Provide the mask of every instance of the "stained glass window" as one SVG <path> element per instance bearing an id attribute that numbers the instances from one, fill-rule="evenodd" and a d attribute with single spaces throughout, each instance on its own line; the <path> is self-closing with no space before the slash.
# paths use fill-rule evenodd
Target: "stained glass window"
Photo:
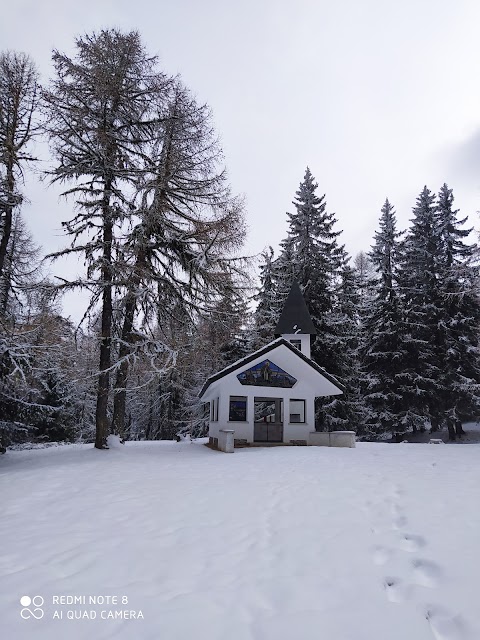
<path id="1" fill-rule="evenodd" d="M 265 360 L 242 372 L 236 376 L 242 385 L 249 385 L 269 387 L 275 387 L 292 388 L 298 380 L 269 360 Z"/>

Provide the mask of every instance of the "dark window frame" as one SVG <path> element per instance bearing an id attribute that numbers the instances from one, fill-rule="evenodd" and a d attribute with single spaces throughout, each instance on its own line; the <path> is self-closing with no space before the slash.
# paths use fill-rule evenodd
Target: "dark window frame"
<path id="1" fill-rule="evenodd" d="M 218 422 L 219 406 L 219 398 L 214 398 L 214 399 L 210 401 L 210 422 Z"/>
<path id="2" fill-rule="evenodd" d="M 229 396 L 229 415 L 228 422 L 248 422 L 247 416 L 248 402 L 248 396 Z M 243 413 L 245 417 L 243 418 L 239 418 L 234 416 L 232 419 L 232 403 L 243 403 L 244 405 Z M 239 411 L 239 407 L 237 406 L 236 410 Z"/>
<path id="3" fill-rule="evenodd" d="M 289 411 L 288 416 L 289 414 L 289 424 L 305 424 L 306 422 L 306 400 L 304 399 L 293 398 L 289 399 L 289 408 L 288 406 Z M 292 414 L 291 409 L 291 403 L 293 402 L 302 402 L 303 404 L 303 420 L 296 420 L 292 421 L 291 416 L 294 415 L 300 415 L 301 417 L 301 414 Z"/>

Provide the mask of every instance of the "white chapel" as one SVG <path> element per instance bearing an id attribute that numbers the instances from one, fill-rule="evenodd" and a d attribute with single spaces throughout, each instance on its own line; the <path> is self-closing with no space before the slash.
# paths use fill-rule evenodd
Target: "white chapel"
<path id="1" fill-rule="evenodd" d="M 298 283 L 294 281 L 275 331 L 276 339 L 248 356 L 236 362 L 208 378 L 200 393 L 201 400 L 210 405 L 209 424 L 209 441 L 211 446 L 232 452 L 234 446 L 281 443 L 302 445 L 354 446 L 354 432 L 323 433 L 315 431 L 315 398 L 343 394 L 343 387 L 339 382 L 311 359 L 311 341 L 316 332 Z"/>

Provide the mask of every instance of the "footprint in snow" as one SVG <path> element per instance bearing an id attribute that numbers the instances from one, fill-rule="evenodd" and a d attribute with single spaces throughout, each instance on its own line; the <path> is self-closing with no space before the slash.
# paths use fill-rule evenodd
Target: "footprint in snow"
<path id="1" fill-rule="evenodd" d="M 386 577 L 384 580 L 384 586 L 386 594 L 387 599 L 391 602 L 396 603 L 401 603 L 405 601 L 409 596 L 409 592 L 408 588 L 403 585 L 399 579 L 391 577 Z"/>
<path id="2" fill-rule="evenodd" d="M 425 546 L 425 540 L 421 536 L 410 534 L 405 534 L 401 537 L 399 545 L 402 550 L 409 552 L 414 552 L 418 551 L 421 547 Z"/>
<path id="3" fill-rule="evenodd" d="M 371 513 L 373 510 L 373 505 L 372 501 L 368 500 L 366 500 L 362 508 L 365 513 Z"/>
<path id="4" fill-rule="evenodd" d="M 391 495 L 395 498 L 396 498 L 400 497 L 403 493 L 403 492 L 402 488 L 398 485 L 393 485 L 390 490 Z"/>
<path id="5" fill-rule="evenodd" d="M 386 527 L 379 525 L 372 525 L 370 528 L 371 532 L 376 535 L 380 535 L 386 533 L 388 529 Z"/>
<path id="6" fill-rule="evenodd" d="M 426 611 L 425 617 L 428 621 L 435 640 L 464 640 L 466 637 L 464 626 L 459 616 L 453 617 L 443 610 L 436 608 L 432 608 Z"/>
<path id="7" fill-rule="evenodd" d="M 437 587 L 442 573 L 440 567 L 431 561 L 420 559 L 415 559 L 412 564 L 413 566 L 413 582 L 418 585 L 431 588 Z"/>
<path id="8" fill-rule="evenodd" d="M 394 503 L 392 505 L 391 503 L 390 509 L 391 515 L 395 517 L 400 517 L 402 514 L 402 510 L 400 506 L 398 504 Z"/>
<path id="9" fill-rule="evenodd" d="M 405 526 L 408 522 L 406 517 L 402 515 L 400 515 L 393 519 L 392 528 L 398 530 Z"/>
<path id="10" fill-rule="evenodd" d="M 379 566 L 386 564 L 390 559 L 392 555 L 392 551 L 386 547 L 380 546 L 374 547 L 373 556 L 373 563 Z"/>

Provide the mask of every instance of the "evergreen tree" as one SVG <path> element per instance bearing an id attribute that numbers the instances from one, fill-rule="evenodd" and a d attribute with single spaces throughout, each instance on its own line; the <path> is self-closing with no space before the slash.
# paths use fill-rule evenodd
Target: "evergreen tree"
<path id="1" fill-rule="evenodd" d="M 278 274 L 274 262 L 274 254 L 272 246 L 262 252 L 263 263 L 260 266 L 260 285 L 254 299 L 257 304 L 253 318 L 253 333 L 254 331 L 253 343 L 254 349 L 258 348 L 274 339 L 274 331 L 281 312 L 281 300 L 278 294 Z"/>
<path id="2" fill-rule="evenodd" d="M 347 392 L 342 398 L 319 400 L 317 408 L 317 427 L 325 430 L 354 428 L 356 420 L 355 414 L 357 402 L 354 398 L 355 394 L 348 391 L 350 377 L 355 368 L 353 352 L 349 352 L 349 344 L 356 341 L 351 332 L 356 320 L 350 312 L 353 308 L 348 301 L 352 293 L 351 285 L 353 276 L 344 247 L 337 242 L 341 232 L 335 230 L 336 220 L 334 214 L 328 212 L 325 195 L 319 197 L 316 193 L 318 186 L 308 166 L 303 180 L 298 189 L 293 203 L 295 211 L 287 214 L 288 224 L 288 234 L 281 244 L 280 256 L 272 263 L 273 298 L 276 302 L 273 320 L 277 320 L 293 281 L 297 281 L 302 291 L 314 325 L 317 330 L 317 337 L 312 346 L 312 358 L 347 387 Z"/>
<path id="3" fill-rule="evenodd" d="M 468 218 L 457 219 L 458 210 L 453 209 L 453 192 L 445 183 L 438 194 L 436 215 L 440 246 L 437 270 L 442 316 L 439 328 L 438 352 L 437 357 L 440 363 L 440 377 L 442 409 L 451 440 L 462 433 L 461 420 L 476 419 L 478 415 L 480 388 L 480 352 L 478 342 L 478 331 L 480 320 L 480 303 L 476 286 L 478 275 L 478 265 L 474 260 L 476 245 L 466 245 L 465 241 L 472 229 L 461 228 Z"/>
<path id="4" fill-rule="evenodd" d="M 441 363 L 438 357 L 443 341 L 442 330 L 443 312 L 439 287 L 439 258 L 441 249 L 435 196 L 428 188 L 424 187 L 413 210 L 412 224 L 403 243 L 399 279 L 403 301 L 403 314 L 402 323 L 399 327 L 404 342 L 405 356 L 398 379 L 400 383 L 399 391 L 402 397 L 401 422 L 404 430 L 422 431 L 428 427 L 436 428 L 441 420 Z"/>
<path id="5" fill-rule="evenodd" d="M 358 283 L 354 269 L 345 262 L 340 275 L 340 281 L 336 291 L 335 302 L 332 310 L 327 316 L 331 331 L 328 337 L 330 342 L 330 349 L 337 357 L 335 375 L 343 384 L 345 388 L 345 394 L 317 400 L 317 417 L 319 425 L 326 430 L 361 430 L 361 426 L 364 420 L 364 403 L 360 389 L 359 360 L 360 334 L 360 318 L 359 314 L 360 300 Z"/>
<path id="6" fill-rule="evenodd" d="M 320 336 L 322 335 L 322 326 L 326 321 L 325 314 L 332 310 L 335 297 L 335 290 L 346 259 L 344 247 L 339 245 L 337 239 L 341 232 L 333 230 L 336 223 L 335 215 L 326 211 L 326 196 L 317 197 L 316 192 L 318 187 L 308 167 L 303 181 L 300 185 L 294 203 L 295 213 L 287 213 L 289 227 L 287 240 L 285 244 L 292 252 L 291 265 L 291 275 L 301 286 L 306 302 L 315 325 Z M 321 347 L 319 342 L 316 351 Z"/>
<path id="7" fill-rule="evenodd" d="M 396 229 L 396 217 L 394 208 L 387 198 L 381 210 L 379 229 L 375 234 L 374 243 L 369 256 L 376 273 L 376 295 L 364 309 L 361 354 L 362 373 L 361 384 L 366 410 L 362 435 L 368 438 L 381 438 L 383 434 L 392 433 L 401 429 L 400 423 L 402 406 L 401 383 L 400 377 L 402 373 L 406 354 L 404 347 L 404 337 L 401 332 L 402 320 L 402 309 L 397 286 L 398 254 L 400 233 Z"/>
<path id="8" fill-rule="evenodd" d="M 278 256 L 272 263 L 272 278 L 274 285 L 274 298 L 272 312 L 273 330 L 279 319 L 293 282 L 297 278 L 296 263 L 296 250 L 294 244 L 294 240 L 288 235 L 280 244 L 280 252 Z M 268 341 L 274 338 L 273 332 Z"/>
<path id="9" fill-rule="evenodd" d="M 89 382 L 83 375 L 85 353 L 77 348 L 74 332 L 71 323 L 60 315 L 58 306 L 51 294 L 52 286 L 48 288 L 43 284 L 31 291 L 28 301 L 22 307 L 23 313 L 17 312 L 14 323 L 0 325 L 5 332 L 0 344 L 0 440 L 7 444 L 22 440 L 47 441 L 72 440 L 79 435 L 79 426 L 85 427 L 85 413 L 88 402 L 84 392 Z M 88 430 L 83 428 L 83 435 L 89 435 Z"/>
<path id="10" fill-rule="evenodd" d="M 288 214 L 289 222 L 288 238 L 293 248 L 293 276 L 300 284 L 317 333 L 316 339 L 312 346 L 312 358 L 340 381 L 347 389 L 341 397 L 318 399 L 316 405 L 316 418 L 317 428 L 327 430 L 356 429 L 358 398 L 353 385 L 355 365 L 355 312 L 352 303 L 353 287 L 352 272 L 348 264 L 348 256 L 343 246 L 337 242 L 341 232 L 335 230 L 336 220 L 334 214 L 327 211 L 325 194 L 319 198 L 316 194 L 317 185 L 308 167 L 296 195 L 294 213 Z"/>

